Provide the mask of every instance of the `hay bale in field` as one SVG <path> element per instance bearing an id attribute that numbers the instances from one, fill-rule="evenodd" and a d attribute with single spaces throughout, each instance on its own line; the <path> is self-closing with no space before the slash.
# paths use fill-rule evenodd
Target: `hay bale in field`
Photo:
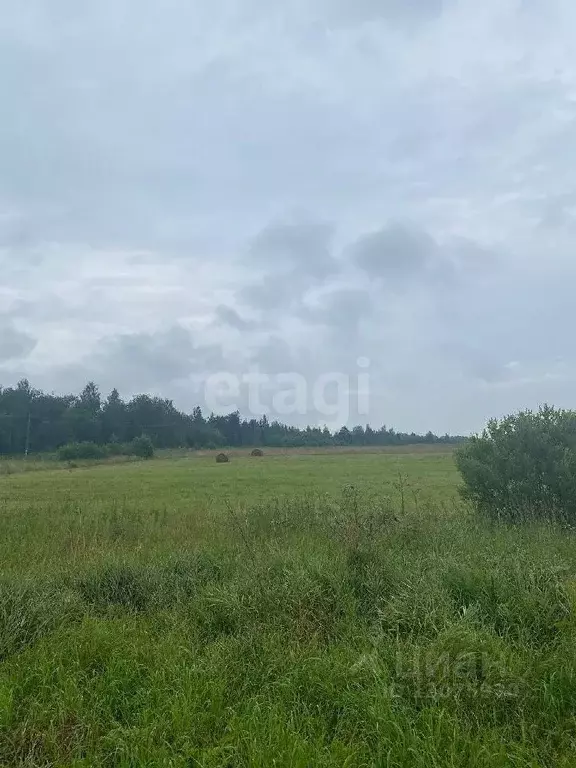
<path id="1" fill-rule="evenodd" d="M 256 448 L 252 450 L 251 455 L 253 457 L 263 457 L 263 452 L 260 448 Z"/>
<path id="2" fill-rule="evenodd" d="M 229 458 L 226 454 L 222 453 L 219 453 L 216 457 L 216 462 L 219 463 L 227 463 L 229 462 Z"/>

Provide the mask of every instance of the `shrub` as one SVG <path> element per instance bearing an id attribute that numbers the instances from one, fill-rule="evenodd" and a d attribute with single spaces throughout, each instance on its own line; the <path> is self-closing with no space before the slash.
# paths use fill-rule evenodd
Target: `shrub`
<path id="1" fill-rule="evenodd" d="M 576 412 L 561 410 L 544 405 L 538 412 L 524 411 L 500 420 L 491 420 L 481 435 L 471 438 L 456 454 L 456 463 L 464 482 L 461 492 L 464 498 L 472 503 L 477 510 L 493 518 L 511 522 L 542 519 L 576 523 Z"/>
<path id="2" fill-rule="evenodd" d="M 132 455 L 146 459 L 150 459 L 154 457 L 154 447 L 150 438 L 144 435 L 140 437 L 134 438 L 130 445 Z"/>
<path id="3" fill-rule="evenodd" d="M 116 457 L 126 455 L 130 455 L 131 451 L 131 446 L 127 445 L 114 441 L 107 445 L 106 448 L 108 456 L 112 457 Z"/>
<path id="4" fill-rule="evenodd" d="M 87 459 L 99 459 L 106 458 L 107 454 L 106 447 L 90 442 L 79 442 L 77 443 L 72 443 L 62 446 L 58 451 L 58 458 L 63 461 L 67 461 Z"/>
<path id="5" fill-rule="evenodd" d="M 222 453 L 219 453 L 216 457 L 216 462 L 219 463 L 227 463 L 229 462 L 229 458 L 226 454 Z"/>
<path id="6" fill-rule="evenodd" d="M 58 451 L 57 455 L 59 460 L 69 462 L 77 460 L 96 460 L 124 456 L 134 456 L 147 459 L 154 457 L 154 446 L 150 439 L 145 436 L 133 439 L 130 443 L 126 444 L 115 442 L 105 445 L 101 445 L 89 442 L 72 443 L 61 447 Z"/>
<path id="7" fill-rule="evenodd" d="M 253 457 L 263 457 L 263 452 L 260 448 L 256 448 L 252 450 L 251 455 Z"/>

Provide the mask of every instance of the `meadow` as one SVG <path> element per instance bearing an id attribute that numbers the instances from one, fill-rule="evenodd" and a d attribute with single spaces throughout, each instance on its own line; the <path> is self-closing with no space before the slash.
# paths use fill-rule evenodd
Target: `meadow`
<path id="1" fill-rule="evenodd" d="M 458 475 L 449 450 L 269 452 L 259 459 L 237 451 L 229 464 L 217 465 L 212 454 L 177 454 L 146 461 L 56 468 L 51 462 L 16 464 L 0 475 L 0 764 L 39 766 L 195 766 L 219 768 L 242 766 L 427 766 L 574 766 L 576 750 L 576 541 L 572 532 L 546 525 L 511 527 L 484 522 L 458 500 Z"/>

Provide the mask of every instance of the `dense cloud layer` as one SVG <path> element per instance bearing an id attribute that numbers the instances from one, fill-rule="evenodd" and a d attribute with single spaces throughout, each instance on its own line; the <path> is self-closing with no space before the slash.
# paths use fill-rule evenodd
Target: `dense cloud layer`
<path id="1" fill-rule="evenodd" d="M 0 149 L 0 384 L 8 384 L 27 374 L 36 385 L 65 391 L 92 378 L 127 395 L 144 389 L 173 397 L 182 408 L 214 401 L 224 371 L 240 386 L 228 399 L 246 411 L 251 408 L 245 376 L 264 374 L 263 397 L 268 403 L 283 386 L 280 374 L 300 374 L 308 388 L 307 412 L 292 414 L 297 422 L 331 420 L 312 403 L 315 381 L 335 372 L 347 377 L 351 419 L 357 404 L 358 376 L 368 369 L 372 396 L 369 411 L 356 417 L 409 429 L 460 432 L 479 428 L 488 416 L 546 401 L 574 405 L 576 357 L 570 322 L 576 265 L 571 247 L 576 229 L 576 200 L 571 163 L 576 147 L 576 55 L 573 44 L 576 8 L 570 0 L 487 0 L 358 0 L 294 0 L 278 5 L 257 0 L 213 2 L 104 0 L 85 9 L 71 0 L 6 0 L 0 18 L 0 86 L 3 96 Z"/>

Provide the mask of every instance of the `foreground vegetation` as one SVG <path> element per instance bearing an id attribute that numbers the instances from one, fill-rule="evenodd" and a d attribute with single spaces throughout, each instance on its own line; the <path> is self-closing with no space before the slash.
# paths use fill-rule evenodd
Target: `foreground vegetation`
<path id="1" fill-rule="evenodd" d="M 545 405 L 536 412 L 526 411 L 508 416 L 501 420 L 492 419 L 481 435 L 475 435 L 456 452 L 456 461 L 464 482 L 462 494 L 482 516 L 498 520 L 520 523 L 530 520 L 550 520 L 573 526 L 576 522 L 576 411 L 558 409 Z"/>
<path id="2" fill-rule="evenodd" d="M 192 766 L 572 766 L 575 745 L 576 665 L 576 543 L 572 534 L 549 526 L 504 527 L 485 523 L 455 503 L 457 477 L 451 455 L 355 455 L 235 457 L 229 465 L 216 465 L 212 457 L 9 475 L 0 478 L 2 580 L 0 596 L 0 765 L 134 766 L 139 765 Z"/>

